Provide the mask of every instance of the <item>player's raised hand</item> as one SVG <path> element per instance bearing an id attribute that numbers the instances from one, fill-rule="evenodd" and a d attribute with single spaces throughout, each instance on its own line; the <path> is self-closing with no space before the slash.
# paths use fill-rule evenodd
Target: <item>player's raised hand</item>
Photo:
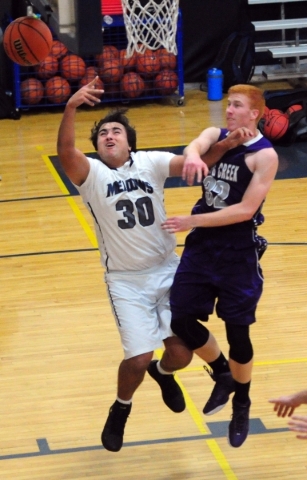
<path id="1" fill-rule="evenodd" d="M 66 105 L 76 108 L 84 103 L 90 106 L 93 106 L 100 103 L 100 98 L 104 91 L 104 90 L 96 88 L 96 84 L 99 78 L 97 75 L 93 80 L 86 85 L 82 87 L 76 92 L 71 96 Z"/>
<path id="2" fill-rule="evenodd" d="M 229 143 L 229 149 L 235 148 L 236 147 L 245 143 L 252 138 L 253 138 L 253 133 L 248 128 L 244 127 L 239 127 L 231 132 L 227 135 L 227 139 L 225 139 L 225 142 Z"/>

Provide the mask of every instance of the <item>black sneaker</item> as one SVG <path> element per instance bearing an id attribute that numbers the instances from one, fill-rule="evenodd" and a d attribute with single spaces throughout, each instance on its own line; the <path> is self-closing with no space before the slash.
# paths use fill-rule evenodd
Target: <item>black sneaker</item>
<path id="1" fill-rule="evenodd" d="M 179 386 L 175 380 L 172 374 L 163 375 L 158 371 L 156 366 L 159 361 L 155 360 L 151 361 L 147 370 L 149 374 L 159 385 L 161 389 L 162 393 L 162 397 L 164 402 L 173 412 L 178 413 L 184 411 L 185 407 L 185 402 L 183 394 Z"/>
<path id="2" fill-rule="evenodd" d="M 125 425 L 128 417 L 131 411 L 132 404 L 126 405 L 121 403 L 116 400 L 114 404 L 111 406 L 107 420 L 101 435 L 101 440 L 104 448 L 110 451 L 115 452 L 119 451 L 122 447 L 123 443 L 123 438 Z"/>
<path id="3" fill-rule="evenodd" d="M 234 391 L 234 381 L 230 372 L 224 373 L 217 375 L 213 374 L 205 365 L 204 368 L 215 382 L 216 382 L 209 399 L 203 409 L 203 413 L 206 415 L 213 415 L 219 411 L 225 406 L 229 399 L 229 395 Z"/>
<path id="4" fill-rule="evenodd" d="M 249 429 L 249 413 L 251 402 L 245 404 L 241 404 L 233 401 L 233 412 L 232 419 L 229 425 L 228 435 L 228 439 L 229 443 L 232 447 L 238 448 L 243 444 L 247 437 Z"/>

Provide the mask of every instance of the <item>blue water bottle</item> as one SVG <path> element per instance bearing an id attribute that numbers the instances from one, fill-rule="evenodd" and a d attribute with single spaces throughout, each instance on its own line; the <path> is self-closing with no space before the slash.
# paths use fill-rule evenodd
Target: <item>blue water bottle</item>
<path id="1" fill-rule="evenodd" d="M 208 71 L 207 78 L 207 96 L 208 100 L 215 101 L 221 100 L 223 97 L 223 71 L 216 68 L 213 68 Z"/>

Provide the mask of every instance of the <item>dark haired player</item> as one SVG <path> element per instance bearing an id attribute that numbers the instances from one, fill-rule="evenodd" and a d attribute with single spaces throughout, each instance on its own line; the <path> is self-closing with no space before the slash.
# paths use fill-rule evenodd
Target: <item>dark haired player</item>
<path id="1" fill-rule="evenodd" d="M 169 292 L 179 260 L 174 251 L 176 244 L 175 236 L 161 230 L 161 225 L 166 219 L 163 190 L 167 176 L 181 176 L 184 157 L 167 152 L 153 151 L 136 151 L 136 132 L 122 111 L 113 111 L 94 125 L 91 135 L 92 142 L 99 155 L 99 159 L 87 157 L 75 147 L 75 117 L 77 107 L 85 103 L 92 106 L 100 102 L 99 97 L 104 91 L 95 88 L 96 79 L 73 94 L 67 103 L 58 134 L 58 154 L 65 173 L 76 186 L 93 218 L 110 302 L 121 338 L 124 354 L 118 373 L 117 399 L 111 407 L 108 418 L 102 433 L 102 442 L 105 448 L 111 451 L 119 451 L 122 447 L 125 424 L 131 410 L 133 394 L 143 380 L 146 370 L 159 384 L 164 402 L 173 412 L 182 412 L 185 408 L 184 398 L 172 372 L 188 365 L 192 357 L 192 353 L 179 338 L 174 335 L 170 327 L 171 316 L 169 302 Z M 228 399 L 228 393 L 221 396 L 214 390 L 214 407 L 225 404 Z M 164 343 L 165 349 L 161 361 L 152 361 L 153 351 Z M 209 362 L 216 355 L 217 344 L 212 336 L 210 346 L 207 350 Z M 223 356 L 228 378 L 232 380 L 227 361 Z M 205 174 L 208 170 L 204 162 L 200 170 Z"/>

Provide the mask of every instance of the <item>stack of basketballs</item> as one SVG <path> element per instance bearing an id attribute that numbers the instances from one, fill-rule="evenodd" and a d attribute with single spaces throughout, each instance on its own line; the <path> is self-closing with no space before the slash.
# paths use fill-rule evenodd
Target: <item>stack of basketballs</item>
<path id="1" fill-rule="evenodd" d="M 64 44 L 58 40 L 53 40 L 51 51 L 43 61 L 37 65 L 21 70 L 20 80 L 20 90 L 22 105 L 30 105 L 49 104 L 58 105 L 65 104 L 72 93 L 82 86 L 87 84 L 98 75 L 99 80 L 96 86 L 105 90 L 105 98 L 110 100 L 143 98 L 153 96 L 165 96 L 173 94 L 178 86 L 178 77 L 176 71 L 177 57 L 163 48 L 153 51 L 148 49 L 143 53 L 134 53 L 131 57 L 127 58 L 125 49 L 119 49 L 114 45 L 105 45 L 101 54 L 89 59 L 85 60 L 79 56 L 68 51 Z"/>
<path id="2" fill-rule="evenodd" d="M 278 109 L 269 109 L 266 105 L 262 118 L 259 123 L 260 128 L 264 136 L 273 142 L 281 139 L 286 133 L 289 127 L 289 123 L 290 115 L 295 112 L 302 109 L 302 105 L 296 104 L 290 107 L 284 112 Z"/>

